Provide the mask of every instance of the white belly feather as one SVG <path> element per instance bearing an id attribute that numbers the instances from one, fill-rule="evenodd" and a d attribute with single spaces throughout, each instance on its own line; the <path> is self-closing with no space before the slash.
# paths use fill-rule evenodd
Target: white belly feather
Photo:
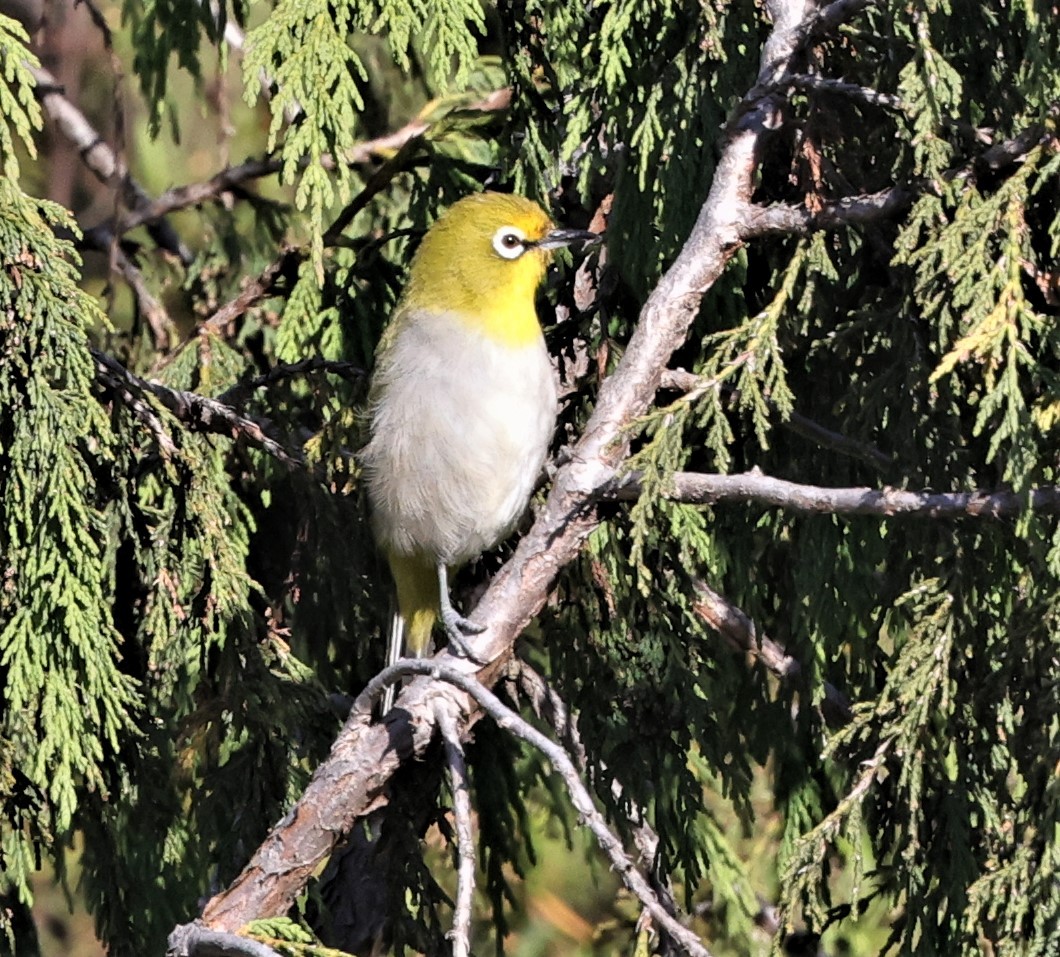
<path id="1" fill-rule="evenodd" d="M 375 374 L 376 401 L 372 409 L 372 438 L 362 453 L 377 539 L 386 550 L 400 554 L 421 553 L 450 565 L 460 564 L 495 545 L 519 520 L 543 466 L 555 421 L 557 403 L 552 371 L 543 338 L 518 348 L 496 343 L 448 314 L 408 317 L 388 347 Z"/>

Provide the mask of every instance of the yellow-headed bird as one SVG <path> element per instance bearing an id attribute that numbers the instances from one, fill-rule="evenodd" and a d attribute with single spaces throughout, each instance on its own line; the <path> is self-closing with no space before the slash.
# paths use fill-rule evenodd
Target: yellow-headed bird
<path id="1" fill-rule="evenodd" d="M 467 655 L 462 637 L 482 630 L 455 612 L 448 594 L 447 571 L 475 557 L 507 535 L 522 515 L 544 463 L 558 408 L 552 369 L 535 308 L 535 294 L 554 249 L 575 243 L 597 241 L 596 233 L 555 228 L 539 205 L 522 197 L 488 192 L 466 197 L 452 206 L 426 234 L 413 260 L 405 292 L 379 345 L 370 396 L 371 437 L 362 454 L 375 534 L 388 559 L 397 589 L 397 611 L 391 627 L 387 661 L 397 660 L 405 646 L 418 657 L 428 650 L 433 624 L 440 617 L 451 642 Z"/>

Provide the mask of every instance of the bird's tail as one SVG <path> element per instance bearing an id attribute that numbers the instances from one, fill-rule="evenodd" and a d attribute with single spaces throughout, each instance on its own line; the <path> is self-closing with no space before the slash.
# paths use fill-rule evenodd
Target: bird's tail
<path id="1" fill-rule="evenodd" d="M 393 665 L 402 655 L 404 642 L 404 631 L 405 623 L 403 617 L 395 607 L 391 614 L 385 667 Z M 384 691 L 381 702 L 381 714 L 385 715 L 392 709 L 397 689 L 397 684 L 389 684 Z"/>
<path id="2" fill-rule="evenodd" d="M 438 616 L 439 602 L 437 571 L 432 562 L 420 556 L 389 554 L 388 559 L 397 590 L 397 609 L 391 617 L 386 660 L 389 667 L 406 653 L 416 657 L 422 657 L 430 652 L 432 628 Z M 382 714 L 386 714 L 392 706 L 396 693 L 396 685 L 389 685 L 382 700 Z"/>

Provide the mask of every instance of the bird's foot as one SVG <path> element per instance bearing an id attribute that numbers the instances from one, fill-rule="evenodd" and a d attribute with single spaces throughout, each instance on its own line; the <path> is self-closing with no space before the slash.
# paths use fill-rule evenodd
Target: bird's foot
<path id="1" fill-rule="evenodd" d="M 476 664 L 481 666 L 488 663 L 474 654 L 464 640 L 466 636 L 479 634 L 485 631 L 485 626 L 479 625 L 460 615 L 453 606 L 449 597 L 448 582 L 448 569 L 444 563 L 438 563 L 437 570 L 440 604 L 440 617 L 451 646 L 457 649 L 461 655 Z"/>
<path id="2" fill-rule="evenodd" d="M 474 654 L 465 640 L 466 636 L 479 634 L 485 631 L 485 626 L 477 624 L 462 616 L 450 606 L 442 609 L 441 617 L 443 625 L 451 646 L 458 650 L 461 655 L 476 664 L 484 666 L 487 662 Z"/>

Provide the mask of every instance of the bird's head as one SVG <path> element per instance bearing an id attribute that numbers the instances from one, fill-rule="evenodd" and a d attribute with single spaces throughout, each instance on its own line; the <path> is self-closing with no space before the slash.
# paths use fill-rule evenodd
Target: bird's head
<path id="1" fill-rule="evenodd" d="M 519 196 L 489 192 L 464 197 L 445 212 L 426 234 L 413 260 L 404 299 L 406 309 L 453 313 L 481 328 L 489 336 L 515 344 L 539 333 L 534 306 L 535 293 L 555 249 L 573 244 L 599 241 L 600 236 L 582 230 L 556 229 L 547 214 L 535 202 Z"/>

